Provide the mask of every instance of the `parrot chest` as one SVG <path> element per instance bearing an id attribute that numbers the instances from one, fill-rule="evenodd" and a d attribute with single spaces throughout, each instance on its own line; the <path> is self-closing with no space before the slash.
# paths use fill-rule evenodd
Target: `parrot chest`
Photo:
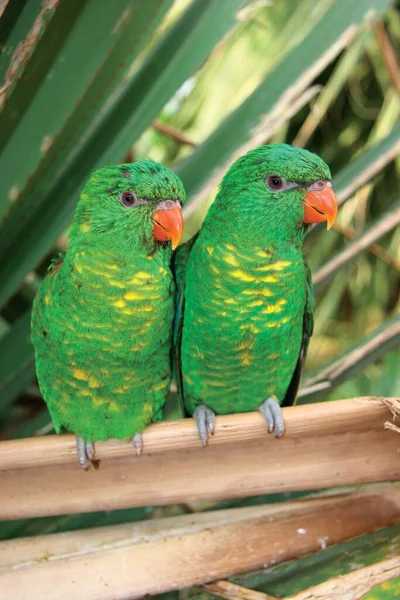
<path id="1" fill-rule="evenodd" d="M 88 439 L 97 440 L 113 437 L 124 438 L 141 429 L 153 418 L 159 418 L 158 413 L 165 400 L 170 380 L 170 349 L 172 322 L 174 313 L 173 300 L 174 283 L 167 264 L 161 258 L 137 260 L 134 265 L 117 265 L 113 260 L 107 264 L 98 257 L 96 261 L 75 261 L 72 267 L 65 264 L 46 279 L 35 302 L 33 321 L 33 337 L 39 382 L 56 426 L 62 425 Z"/>
<path id="2" fill-rule="evenodd" d="M 68 316 L 65 328 L 67 341 L 79 340 L 80 345 L 93 346 L 106 352 L 108 356 L 122 354 L 138 355 L 145 356 L 154 350 L 152 342 L 154 337 L 151 333 L 158 329 L 161 333 L 161 343 L 168 338 L 168 328 L 165 323 L 173 319 L 172 297 L 174 286 L 169 268 L 160 257 L 148 257 L 135 261 L 134 265 L 117 263 L 113 260 L 84 260 L 88 256 L 78 256 L 70 272 L 69 293 L 64 308 Z"/>
<path id="3" fill-rule="evenodd" d="M 285 393 L 296 365 L 300 349 L 305 301 L 305 275 L 303 258 L 301 252 L 272 253 L 262 248 L 254 248 L 251 253 L 240 252 L 228 243 L 215 248 L 204 248 L 210 258 L 206 261 L 202 258 L 202 268 L 196 268 L 197 278 L 188 276 L 183 345 L 183 356 L 184 372 L 190 380 L 186 385 L 196 397 L 200 397 L 219 413 L 255 409 L 267 395 L 275 394 L 281 401 Z M 188 328 L 191 332 L 191 340 L 184 338 Z"/>

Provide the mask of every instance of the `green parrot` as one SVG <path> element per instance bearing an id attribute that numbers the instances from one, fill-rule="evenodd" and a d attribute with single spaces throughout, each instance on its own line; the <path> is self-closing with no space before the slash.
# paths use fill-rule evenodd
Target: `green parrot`
<path id="1" fill-rule="evenodd" d="M 181 205 L 186 197 L 181 180 L 170 170 L 151 160 L 140 160 L 133 163 L 108 166 L 97 170 L 88 181 L 78 201 L 66 253 L 49 272 L 43 281 L 33 305 L 31 328 L 39 386 L 49 409 L 57 434 L 62 428 L 76 433 L 79 464 L 86 470 L 94 456 L 94 441 L 131 438 L 139 454 L 142 446 L 141 432 L 149 422 L 162 419 L 162 411 L 169 389 L 171 374 L 170 354 L 174 313 L 175 287 L 171 270 L 171 253 L 179 242 L 183 228 Z"/>
<path id="2" fill-rule="evenodd" d="M 269 431 L 280 437 L 285 429 L 281 406 L 294 403 L 313 325 L 314 300 L 310 273 L 302 253 L 304 237 L 311 224 L 326 221 L 331 227 L 337 215 L 337 203 L 331 184 L 330 170 L 324 161 L 314 153 L 285 144 L 261 146 L 238 159 L 230 168 L 223 179 L 218 193 L 197 236 L 177 250 L 174 266 L 178 289 L 177 310 L 174 333 L 179 392 L 186 412 L 195 417 L 200 439 L 206 445 L 209 433 L 214 434 L 215 414 L 243 412 L 259 409 L 265 417 Z"/>

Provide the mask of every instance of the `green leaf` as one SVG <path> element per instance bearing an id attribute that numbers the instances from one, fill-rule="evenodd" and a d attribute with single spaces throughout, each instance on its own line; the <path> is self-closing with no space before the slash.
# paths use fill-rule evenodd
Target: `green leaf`
<path id="1" fill-rule="evenodd" d="M 188 205 L 196 201 L 194 196 L 208 180 L 212 172 L 218 168 L 226 167 L 236 153 L 248 140 L 252 132 L 259 124 L 261 117 L 272 113 L 279 106 L 281 111 L 290 104 L 337 55 L 353 38 L 358 26 L 362 23 L 369 11 L 373 10 L 376 16 L 391 4 L 385 0 L 365 0 L 349 4 L 336 0 L 301 43 L 290 51 L 278 65 L 269 73 L 261 84 L 246 101 L 224 120 L 217 130 L 178 167 L 177 171 L 183 180 L 189 199 Z"/>
<path id="2" fill-rule="evenodd" d="M 2 358 L 0 362 L 0 417 L 7 410 L 13 399 L 21 393 L 34 378 L 35 372 L 33 352 L 33 348 L 30 339 L 30 309 L 19 319 L 3 337 L 0 341 L 0 355 Z"/>
<path id="3" fill-rule="evenodd" d="M 169 98 L 206 57 L 216 43 L 234 24 L 234 12 L 241 4 L 241 0 L 233 0 L 229 3 L 216 3 L 209 0 L 195 0 L 179 20 L 153 49 L 141 68 L 83 141 L 81 146 L 76 147 L 76 130 L 81 134 L 81 129 L 70 131 L 68 122 L 47 153 L 45 158 L 27 182 L 7 222 L 7 235 L 0 247 L 0 278 L 3 282 L 0 298 L 0 305 L 16 290 L 24 274 L 38 262 L 51 247 L 57 236 L 66 226 L 71 218 L 79 189 L 92 169 L 103 164 L 120 160 L 130 145 L 146 128 Z M 93 93 L 98 92 L 97 78 L 85 96 L 88 105 Z M 127 29 L 127 35 L 134 36 L 134 31 Z M 78 119 L 74 113 L 70 119 L 74 122 Z"/>

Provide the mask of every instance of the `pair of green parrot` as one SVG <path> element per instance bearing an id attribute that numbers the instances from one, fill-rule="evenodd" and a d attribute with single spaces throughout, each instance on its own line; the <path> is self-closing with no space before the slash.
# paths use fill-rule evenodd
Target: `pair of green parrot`
<path id="1" fill-rule="evenodd" d="M 195 417 L 200 440 L 206 445 L 209 433 L 214 434 L 215 414 L 261 410 L 270 431 L 281 437 L 285 429 L 281 406 L 294 403 L 312 329 L 314 304 L 311 277 L 302 253 L 303 239 L 311 224 L 326 221 L 330 228 L 338 212 L 329 169 L 323 159 L 306 150 L 283 144 L 261 146 L 238 159 L 227 172 L 198 235 L 175 251 L 184 229 L 181 208 L 186 196 L 182 181 L 170 170 L 150 159 L 102 168 L 91 175 L 78 202 L 67 251 L 52 267 L 43 281 L 33 305 L 32 332 L 38 381 L 58 433 L 62 428 L 76 433 L 79 464 L 86 469 L 94 457 L 94 442 L 112 438 L 121 439 L 131 438 L 138 454 L 142 447 L 141 433 L 148 423 L 162 419 L 162 411 L 169 389 L 174 355 L 179 393 L 187 413 Z"/>

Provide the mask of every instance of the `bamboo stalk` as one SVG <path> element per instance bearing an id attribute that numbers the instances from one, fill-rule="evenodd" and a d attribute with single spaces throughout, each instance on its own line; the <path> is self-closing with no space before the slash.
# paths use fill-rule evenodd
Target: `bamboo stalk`
<path id="1" fill-rule="evenodd" d="M 375 225 L 371 227 L 358 238 L 350 243 L 345 249 L 340 252 L 332 259 L 319 268 L 313 275 L 313 281 L 315 288 L 328 283 L 338 271 L 338 270 L 358 256 L 362 251 L 367 249 L 381 237 L 396 227 L 400 224 L 400 206 L 396 205 L 392 210 Z"/>
<path id="2" fill-rule="evenodd" d="M 1 443 L 0 450 L 4 470 L 0 473 L 0 519 L 8 519 L 107 510 L 128 507 L 190 502 L 194 500 L 216 500 L 295 490 L 307 490 L 369 482 L 392 481 L 399 477 L 398 437 L 383 427 L 391 411 L 378 399 L 356 399 L 286 408 L 287 436 L 279 440 L 267 435 L 261 416 L 256 413 L 218 417 L 215 436 L 204 450 L 197 439 L 192 420 L 154 425 L 144 433 L 145 455 L 137 458 L 129 444 L 98 444 L 99 468 L 84 472 L 78 467 L 72 447 L 63 449 L 68 461 L 62 467 L 57 464 L 57 450 L 64 445 L 63 436 Z M 42 465 L 32 469 L 32 455 Z M 109 458 L 123 454 L 123 458 Z"/>
<path id="3" fill-rule="evenodd" d="M 394 524 L 400 520 L 400 485 L 375 486 L 371 489 L 325 498 L 188 515 L 145 522 L 16 540 L 0 543 L 0 587 L 5 598 L 16 600 L 38 600 L 44 598 L 55 600 L 134 600 L 148 594 L 155 594 L 200 584 L 280 563 L 380 528 Z"/>
<path id="4" fill-rule="evenodd" d="M 286 596 L 284 600 L 332 600 L 333 598 L 351 600 L 358 600 L 371 590 L 375 586 L 380 585 L 400 575 L 400 563 L 399 556 L 384 560 L 364 568 L 339 576 L 290 596 Z M 269 595 L 259 592 L 222 580 L 203 586 L 207 591 L 227 600 L 280 600 Z"/>
<path id="5" fill-rule="evenodd" d="M 352 399 L 284 408 L 286 427 L 285 439 L 301 436 L 330 435 L 368 429 L 375 425 L 377 421 L 387 419 L 389 415 L 386 403 L 375 397 L 362 397 Z M 75 465 L 77 461 L 75 435 L 66 434 L 5 441 L 0 441 L 0 471 L 15 469 L 66 464 Z M 143 434 L 143 457 L 174 451 L 198 450 L 200 445 L 194 419 L 184 419 L 176 421 L 166 421 L 148 426 Z M 266 427 L 264 417 L 258 412 L 249 412 L 216 417 L 216 433 L 209 441 L 209 447 L 224 446 L 233 443 L 238 445 L 258 439 L 266 443 L 277 443 L 273 437 L 266 435 Z M 100 461 L 119 458 L 133 458 L 133 448 L 130 441 L 109 441 L 96 443 L 96 458 Z"/>

